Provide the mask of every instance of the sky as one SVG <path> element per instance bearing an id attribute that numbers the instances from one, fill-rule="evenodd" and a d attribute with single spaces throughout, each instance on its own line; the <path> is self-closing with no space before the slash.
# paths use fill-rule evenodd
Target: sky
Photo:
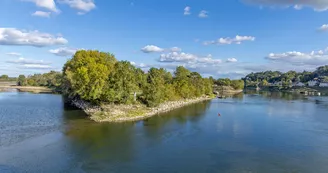
<path id="1" fill-rule="evenodd" d="M 268 70 L 290 71 L 314 70 L 317 66 L 328 65 L 328 0 L 177 0 L 49 0 L 0 0 L 0 74 L 7 74 L 14 77 L 23 74 L 43 73 L 52 70 L 61 71 L 64 64 L 79 49 L 90 49 L 113 53 L 118 60 L 126 60 L 146 71 L 151 67 L 164 68 L 172 72 L 176 67 L 182 65 L 205 76 L 212 76 L 216 78 L 223 78 L 227 77 L 237 79 L 242 77 L 249 73 Z"/>

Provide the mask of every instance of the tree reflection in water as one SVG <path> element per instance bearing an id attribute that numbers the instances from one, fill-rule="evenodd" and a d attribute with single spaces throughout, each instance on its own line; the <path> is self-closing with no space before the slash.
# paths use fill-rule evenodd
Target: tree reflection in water
<path id="1" fill-rule="evenodd" d="M 77 117 L 83 117 L 83 112 L 67 107 L 64 117 L 66 117 L 66 127 L 64 132 L 70 144 L 70 149 L 75 155 L 75 159 L 82 161 L 85 169 L 92 169 L 92 167 L 107 168 L 104 170 L 109 170 L 110 165 L 98 165 L 110 162 L 111 163 L 125 163 L 134 160 L 137 152 L 135 148 L 145 148 L 145 150 L 151 149 L 151 146 L 162 143 L 172 136 L 187 132 L 182 132 L 177 129 L 180 126 L 175 126 L 174 124 L 186 125 L 189 123 L 195 123 L 199 121 L 204 117 L 204 113 L 210 105 L 210 101 L 206 101 L 204 102 L 190 105 L 138 122 L 118 123 L 95 123 L 87 119 L 80 119 Z M 80 155 L 76 155 L 77 152 Z"/>

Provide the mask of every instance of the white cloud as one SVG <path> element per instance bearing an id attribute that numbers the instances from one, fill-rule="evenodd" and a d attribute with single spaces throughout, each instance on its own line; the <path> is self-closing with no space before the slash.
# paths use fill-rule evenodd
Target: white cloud
<path id="1" fill-rule="evenodd" d="M 52 67 L 48 65 L 33 64 L 25 64 L 21 67 L 28 69 L 52 69 Z"/>
<path id="2" fill-rule="evenodd" d="M 19 53 L 13 52 L 8 52 L 10 53 L 6 53 L 6 55 L 13 56 L 14 57 L 18 57 L 23 56 Z"/>
<path id="3" fill-rule="evenodd" d="M 33 13 L 32 16 L 35 16 L 49 18 L 51 13 L 51 12 L 37 11 Z"/>
<path id="4" fill-rule="evenodd" d="M 164 50 L 164 49 L 154 45 L 148 45 L 141 49 L 141 51 L 145 53 L 159 52 L 163 52 Z"/>
<path id="5" fill-rule="evenodd" d="M 94 0 L 57 0 L 57 2 L 64 4 L 66 4 L 70 6 L 72 8 L 79 10 L 79 13 L 77 14 L 83 14 L 92 10 L 96 8 L 96 6 Z"/>
<path id="6" fill-rule="evenodd" d="M 40 47 L 56 45 L 63 45 L 68 43 L 68 42 L 65 38 L 61 37 L 56 37 L 50 34 L 46 33 L 42 33 L 36 30 L 32 31 L 19 30 L 15 28 L 0 28 L 0 45 L 18 45 L 31 46 Z"/>
<path id="7" fill-rule="evenodd" d="M 190 15 L 191 14 L 190 9 L 191 11 L 191 7 L 187 6 L 184 8 L 184 15 Z"/>
<path id="8" fill-rule="evenodd" d="M 22 57 L 16 60 L 10 60 L 5 62 L 9 64 L 13 64 L 20 65 L 16 68 L 22 69 L 20 68 L 29 69 L 51 69 L 53 68 L 49 65 L 52 63 L 41 60 L 39 60 L 27 59 Z"/>
<path id="9" fill-rule="evenodd" d="M 208 56 L 200 58 L 198 58 L 195 64 L 201 64 L 214 65 L 221 64 L 222 62 L 222 60 L 218 59 L 214 59 L 213 60 L 212 55 L 209 54 Z"/>
<path id="10" fill-rule="evenodd" d="M 305 53 L 294 51 L 283 53 L 274 54 L 276 53 L 270 53 L 266 58 L 272 61 L 279 62 L 289 63 L 289 64 L 301 66 L 304 65 L 319 65 L 328 64 L 328 54 L 325 54 L 325 52 L 321 50 L 317 51 L 318 52 L 313 51 L 309 53 Z"/>
<path id="11" fill-rule="evenodd" d="M 78 49 L 71 48 L 65 47 L 60 47 L 62 48 L 54 49 L 49 50 L 49 52 L 57 56 L 70 56 L 74 55 L 77 50 L 80 50 Z"/>
<path id="12" fill-rule="evenodd" d="M 21 58 L 20 58 L 16 60 L 11 60 L 5 62 L 7 63 L 14 64 L 29 65 L 27 64 L 33 65 L 31 64 L 36 65 L 47 65 L 51 64 L 50 62 L 46 62 L 42 60 L 36 60 Z"/>
<path id="13" fill-rule="evenodd" d="M 202 44 L 207 45 L 216 44 L 220 45 L 227 44 L 240 44 L 245 41 L 254 41 L 255 39 L 255 37 L 251 36 L 240 36 L 238 35 L 234 38 L 229 38 L 231 37 L 223 38 L 219 38 L 218 40 L 214 41 L 215 40 L 211 41 L 206 41 Z"/>
<path id="14" fill-rule="evenodd" d="M 322 25 L 319 29 L 319 30 L 324 31 L 328 31 L 328 24 L 326 24 Z"/>
<path id="15" fill-rule="evenodd" d="M 148 65 L 144 64 L 137 64 L 138 67 L 143 67 L 145 70 L 151 67 L 164 68 L 171 72 L 173 72 L 177 66 L 183 66 L 189 69 L 189 70 L 198 72 L 203 75 L 208 76 L 212 76 L 216 78 L 223 78 L 227 77 L 235 79 L 239 79 L 243 77 L 252 72 L 257 72 L 269 70 L 286 72 L 290 70 L 294 70 L 300 72 L 304 70 L 309 71 L 313 71 L 319 66 L 324 64 L 328 64 L 328 48 L 325 50 L 313 51 L 309 53 L 296 52 L 290 52 L 278 54 L 271 54 L 266 57 L 267 62 L 259 63 L 254 63 L 240 62 L 235 58 L 230 58 L 224 61 L 217 59 L 213 58 L 212 55 L 203 56 L 199 56 L 194 54 L 187 53 L 173 52 L 165 54 L 162 54 L 158 60 L 159 64 L 152 64 Z"/>
<path id="16" fill-rule="evenodd" d="M 181 52 L 182 50 L 182 49 L 178 47 L 164 48 L 159 47 L 154 45 L 148 45 L 144 47 L 141 50 L 142 52 L 147 53 L 154 53 L 169 52 Z"/>
<path id="17" fill-rule="evenodd" d="M 300 10 L 304 7 L 301 5 L 294 5 L 294 9 L 299 10 Z"/>
<path id="18" fill-rule="evenodd" d="M 132 61 L 130 63 L 136 67 L 139 68 L 149 68 L 152 66 L 142 63 L 136 63 Z"/>
<path id="19" fill-rule="evenodd" d="M 261 6 L 272 6 L 285 7 L 289 7 L 294 6 L 294 8 L 299 10 L 300 9 L 303 7 L 308 7 L 313 9 L 317 11 L 323 11 L 328 10 L 328 1 L 326 0 L 244 0 L 245 2 L 253 4 L 257 4 Z"/>
<path id="20" fill-rule="evenodd" d="M 227 62 L 236 62 L 239 61 L 235 58 L 229 58 L 228 57 Z"/>
<path id="21" fill-rule="evenodd" d="M 54 12 L 59 12 L 59 10 L 57 8 L 54 0 L 23 0 L 21 1 L 26 1 L 35 3 L 36 5 L 36 6 L 50 10 Z"/>
<path id="22" fill-rule="evenodd" d="M 182 49 L 178 47 L 174 47 L 170 48 L 170 51 L 173 52 L 178 52 L 182 51 Z"/>
<path id="23" fill-rule="evenodd" d="M 202 12 L 201 10 L 198 16 L 198 17 L 203 18 L 207 18 L 208 16 L 208 12 L 204 10 L 202 10 Z"/>
<path id="24" fill-rule="evenodd" d="M 212 55 L 210 54 L 206 56 L 198 56 L 194 54 L 187 53 L 181 52 L 170 52 L 172 53 L 162 54 L 161 54 L 159 59 L 158 60 L 159 62 L 174 63 L 185 63 L 192 67 L 201 66 L 205 66 L 209 65 L 211 66 L 215 66 L 222 63 L 222 60 L 218 59 L 213 59 Z"/>
<path id="25" fill-rule="evenodd" d="M 195 61 L 198 57 L 195 55 L 187 53 L 181 52 L 182 53 L 178 52 L 171 52 L 173 53 L 161 54 L 159 60 L 161 62 L 186 62 Z"/>

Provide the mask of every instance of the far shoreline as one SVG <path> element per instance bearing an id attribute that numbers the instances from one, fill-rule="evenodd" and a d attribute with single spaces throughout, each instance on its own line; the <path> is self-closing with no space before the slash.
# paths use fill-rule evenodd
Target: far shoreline
<path id="1" fill-rule="evenodd" d="M 55 90 L 47 87 L 35 86 L 12 86 L 14 85 L 10 86 L 1 86 L 0 84 L 0 91 L 4 91 L 14 89 L 16 89 L 21 92 L 25 92 L 40 93 L 56 93 Z"/>

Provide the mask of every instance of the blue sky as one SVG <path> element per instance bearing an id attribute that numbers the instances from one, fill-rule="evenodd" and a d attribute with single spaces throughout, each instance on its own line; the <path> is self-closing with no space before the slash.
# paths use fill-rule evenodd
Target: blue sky
<path id="1" fill-rule="evenodd" d="M 13 77 L 22 74 L 42 73 L 51 70 L 61 70 L 62 66 L 72 55 L 77 49 L 95 49 L 114 53 L 117 59 L 132 61 L 136 66 L 147 70 L 150 66 L 167 68 L 171 72 L 176 66 L 181 65 L 207 76 L 239 78 L 250 72 L 266 70 L 279 70 L 283 71 L 292 70 L 313 70 L 318 66 L 328 64 L 328 18 L 328 0 L 296 0 L 291 3 L 285 0 L 175 0 L 114 0 L 110 1 L 100 0 L 1 0 L 0 5 L 0 74 L 8 74 Z"/>

